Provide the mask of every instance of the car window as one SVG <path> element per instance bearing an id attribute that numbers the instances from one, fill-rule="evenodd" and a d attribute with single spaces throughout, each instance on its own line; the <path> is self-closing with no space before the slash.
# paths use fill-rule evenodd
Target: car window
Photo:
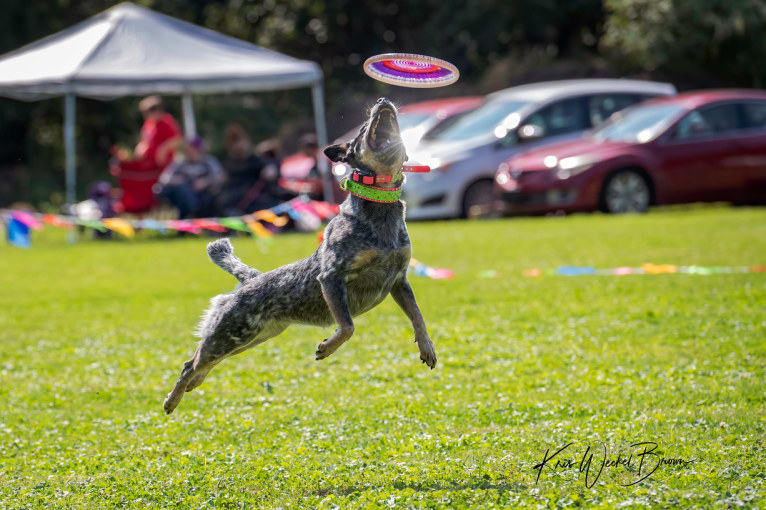
<path id="1" fill-rule="evenodd" d="M 636 103 L 644 99 L 640 96 L 635 94 L 600 94 L 587 97 L 589 126 L 597 126 L 609 118 L 612 114 Z"/>
<path id="2" fill-rule="evenodd" d="M 397 115 L 397 119 L 400 130 L 404 130 L 418 125 L 424 122 L 435 115 L 435 113 L 421 113 L 403 112 Z"/>
<path id="3" fill-rule="evenodd" d="M 513 101 L 495 100 L 487 103 L 463 116 L 438 134 L 435 138 L 441 141 L 456 141 L 492 135 L 494 129 L 500 124 L 510 120 L 516 112 L 525 107 L 529 103 L 521 101 Z"/>
<path id="4" fill-rule="evenodd" d="M 685 109 L 681 104 L 667 103 L 653 103 L 641 104 L 622 110 L 611 117 L 592 132 L 592 136 L 600 140 L 608 140 L 645 143 L 660 135 Z"/>
<path id="5" fill-rule="evenodd" d="M 675 134 L 676 139 L 688 139 L 720 135 L 741 129 L 740 117 L 738 113 L 738 105 L 733 103 L 718 105 L 699 108 L 692 111 L 679 121 Z"/>
<path id="6" fill-rule="evenodd" d="M 766 102 L 751 102 L 742 104 L 744 113 L 746 126 L 748 128 L 766 128 Z"/>
<path id="7" fill-rule="evenodd" d="M 456 114 L 449 117 L 438 123 L 425 134 L 422 139 L 425 140 L 430 140 L 438 138 L 441 133 L 445 131 L 460 120 L 461 118 L 465 116 L 473 110 L 467 110 L 467 111 Z"/>
<path id="8" fill-rule="evenodd" d="M 544 129 L 544 136 L 553 136 L 577 131 L 586 129 L 587 125 L 583 98 L 570 98 L 549 105 L 534 113 L 528 117 L 525 123 L 539 126 Z"/>

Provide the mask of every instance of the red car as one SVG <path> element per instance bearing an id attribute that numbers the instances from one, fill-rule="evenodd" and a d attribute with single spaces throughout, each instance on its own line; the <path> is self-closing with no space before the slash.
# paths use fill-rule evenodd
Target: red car
<path id="1" fill-rule="evenodd" d="M 546 146 L 517 155 L 499 166 L 495 179 L 496 208 L 505 213 L 531 213 L 589 211 L 599 209 L 611 213 L 644 212 L 650 205 L 705 201 L 730 201 L 736 203 L 756 203 L 766 201 L 766 91 L 746 90 L 710 90 L 651 100 L 620 112 L 581 139 Z"/>

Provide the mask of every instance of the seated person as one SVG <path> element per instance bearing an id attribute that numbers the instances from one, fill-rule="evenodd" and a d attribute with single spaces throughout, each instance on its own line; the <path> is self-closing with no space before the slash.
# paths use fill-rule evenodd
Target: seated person
<path id="1" fill-rule="evenodd" d="M 181 142 L 180 129 L 174 118 L 164 110 L 161 98 L 157 96 L 149 96 L 140 101 L 139 108 L 144 119 L 139 141 L 132 157 L 124 150 L 114 148 L 110 171 L 119 181 L 124 194 L 116 207 L 119 212 L 142 213 L 152 209 L 156 204 L 152 189 L 161 173 L 173 159 L 175 147 Z"/>
<path id="2" fill-rule="evenodd" d="M 303 155 L 314 160 L 314 164 L 306 177 L 313 178 L 319 178 L 320 176 L 317 164 L 317 156 L 319 152 L 317 138 L 313 133 L 308 133 L 301 136 L 299 140 L 300 150 Z"/>
<path id="3" fill-rule="evenodd" d="M 276 166 L 272 163 L 254 153 L 250 139 L 239 124 L 232 124 L 226 128 L 226 142 L 228 154 L 223 164 L 225 178 L 219 202 L 224 213 L 228 215 L 239 215 L 270 207 L 279 202 L 271 192 L 277 176 Z"/>
<path id="4" fill-rule="evenodd" d="M 255 147 L 255 153 L 264 160 L 274 164 L 278 167 L 280 164 L 281 159 L 280 154 L 280 144 L 277 139 L 271 138 L 273 139 L 268 139 L 261 142 Z"/>
<path id="5" fill-rule="evenodd" d="M 184 157 L 171 163 L 161 175 L 158 184 L 158 194 L 179 209 L 179 219 L 194 217 L 215 216 L 215 198 L 219 191 L 223 178 L 223 172 L 220 164 L 216 158 L 205 153 L 203 139 L 196 137 L 184 143 Z"/>
<path id="6" fill-rule="evenodd" d="M 302 135 L 299 139 L 299 152 L 286 157 L 282 162 L 280 169 L 280 185 L 286 192 L 295 195 L 308 195 L 311 199 L 323 200 L 323 179 L 318 168 L 318 159 L 319 150 L 316 136 L 310 133 Z"/>

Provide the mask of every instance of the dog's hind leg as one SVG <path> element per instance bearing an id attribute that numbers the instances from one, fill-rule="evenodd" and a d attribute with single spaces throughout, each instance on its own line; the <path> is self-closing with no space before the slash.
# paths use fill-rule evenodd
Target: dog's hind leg
<path id="1" fill-rule="evenodd" d="M 323 296 L 328 306 L 330 311 L 338 326 L 333 336 L 325 340 L 318 345 L 316 352 L 316 360 L 320 360 L 329 356 L 354 334 L 354 326 L 351 314 L 349 310 L 346 284 L 343 278 L 336 273 L 331 273 L 323 274 L 319 279 Z"/>
<path id="2" fill-rule="evenodd" d="M 176 408 L 190 384 L 196 377 L 202 374 L 202 378 L 223 356 L 215 356 L 211 351 L 209 344 L 210 338 L 206 338 L 201 341 L 193 357 L 185 363 L 178 379 L 173 389 L 168 395 L 163 404 L 163 408 L 168 415 Z"/>
<path id="3" fill-rule="evenodd" d="M 186 387 L 185 391 L 189 392 L 197 388 L 203 382 L 210 371 L 218 364 L 226 358 L 233 356 L 251 348 L 277 335 L 286 329 L 287 325 L 283 323 L 273 322 L 266 324 L 255 338 L 245 344 L 238 345 L 230 351 L 211 362 L 206 368 L 195 373 Z"/>
<path id="4" fill-rule="evenodd" d="M 279 334 L 287 327 L 287 323 L 276 321 L 267 321 L 255 328 L 255 333 L 251 332 L 243 338 L 250 338 L 244 342 L 241 337 L 233 336 L 224 328 L 219 327 L 201 341 L 193 357 L 185 363 L 175 386 L 165 400 L 163 406 L 167 414 L 172 413 L 183 397 L 184 393 L 192 390 L 200 385 L 211 370 L 227 357 L 238 354 Z"/>
<path id="5" fill-rule="evenodd" d="M 193 375 L 185 389 L 185 392 L 189 392 L 195 389 L 204 382 L 205 379 L 208 374 L 223 358 L 219 358 L 209 366 L 206 369 L 198 371 Z"/>

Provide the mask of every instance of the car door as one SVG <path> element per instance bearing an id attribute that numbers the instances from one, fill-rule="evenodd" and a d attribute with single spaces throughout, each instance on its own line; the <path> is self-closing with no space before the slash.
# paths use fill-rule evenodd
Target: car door
<path id="1" fill-rule="evenodd" d="M 520 127 L 494 145 L 492 149 L 491 160 L 485 161 L 492 170 L 493 177 L 498 165 L 519 152 L 529 150 L 539 146 L 576 137 L 586 130 L 588 125 L 585 97 L 580 96 L 563 99 L 550 103 L 527 115 L 521 123 Z M 525 138 L 517 134 L 521 131 L 530 128 L 540 132 L 539 136 L 531 138 Z"/>
<path id="2" fill-rule="evenodd" d="M 766 101 L 759 101 L 754 100 L 741 103 L 741 109 L 745 125 L 745 129 L 741 132 L 736 141 L 739 148 L 739 164 L 742 177 L 739 188 L 733 200 L 747 202 L 762 201 L 766 200 Z"/>
<path id="3" fill-rule="evenodd" d="M 530 114 L 522 123 L 521 130 L 528 126 L 533 126 L 541 130 L 541 136 L 525 142 L 520 137 L 518 142 L 523 144 L 524 150 L 544 144 L 552 143 L 576 136 L 588 128 L 588 121 L 586 97 L 572 97 L 551 103 Z"/>
<path id="4" fill-rule="evenodd" d="M 740 170 L 735 157 L 739 149 L 736 140 L 736 134 L 743 128 L 739 105 L 733 102 L 727 102 L 702 106 L 690 111 L 676 123 L 659 142 L 657 155 L 660 170 L 663 174 L 665 185 L 662 191 L 662 201 L 673 202 L 728 200 L 738 187 L 741 180 Z"/>

